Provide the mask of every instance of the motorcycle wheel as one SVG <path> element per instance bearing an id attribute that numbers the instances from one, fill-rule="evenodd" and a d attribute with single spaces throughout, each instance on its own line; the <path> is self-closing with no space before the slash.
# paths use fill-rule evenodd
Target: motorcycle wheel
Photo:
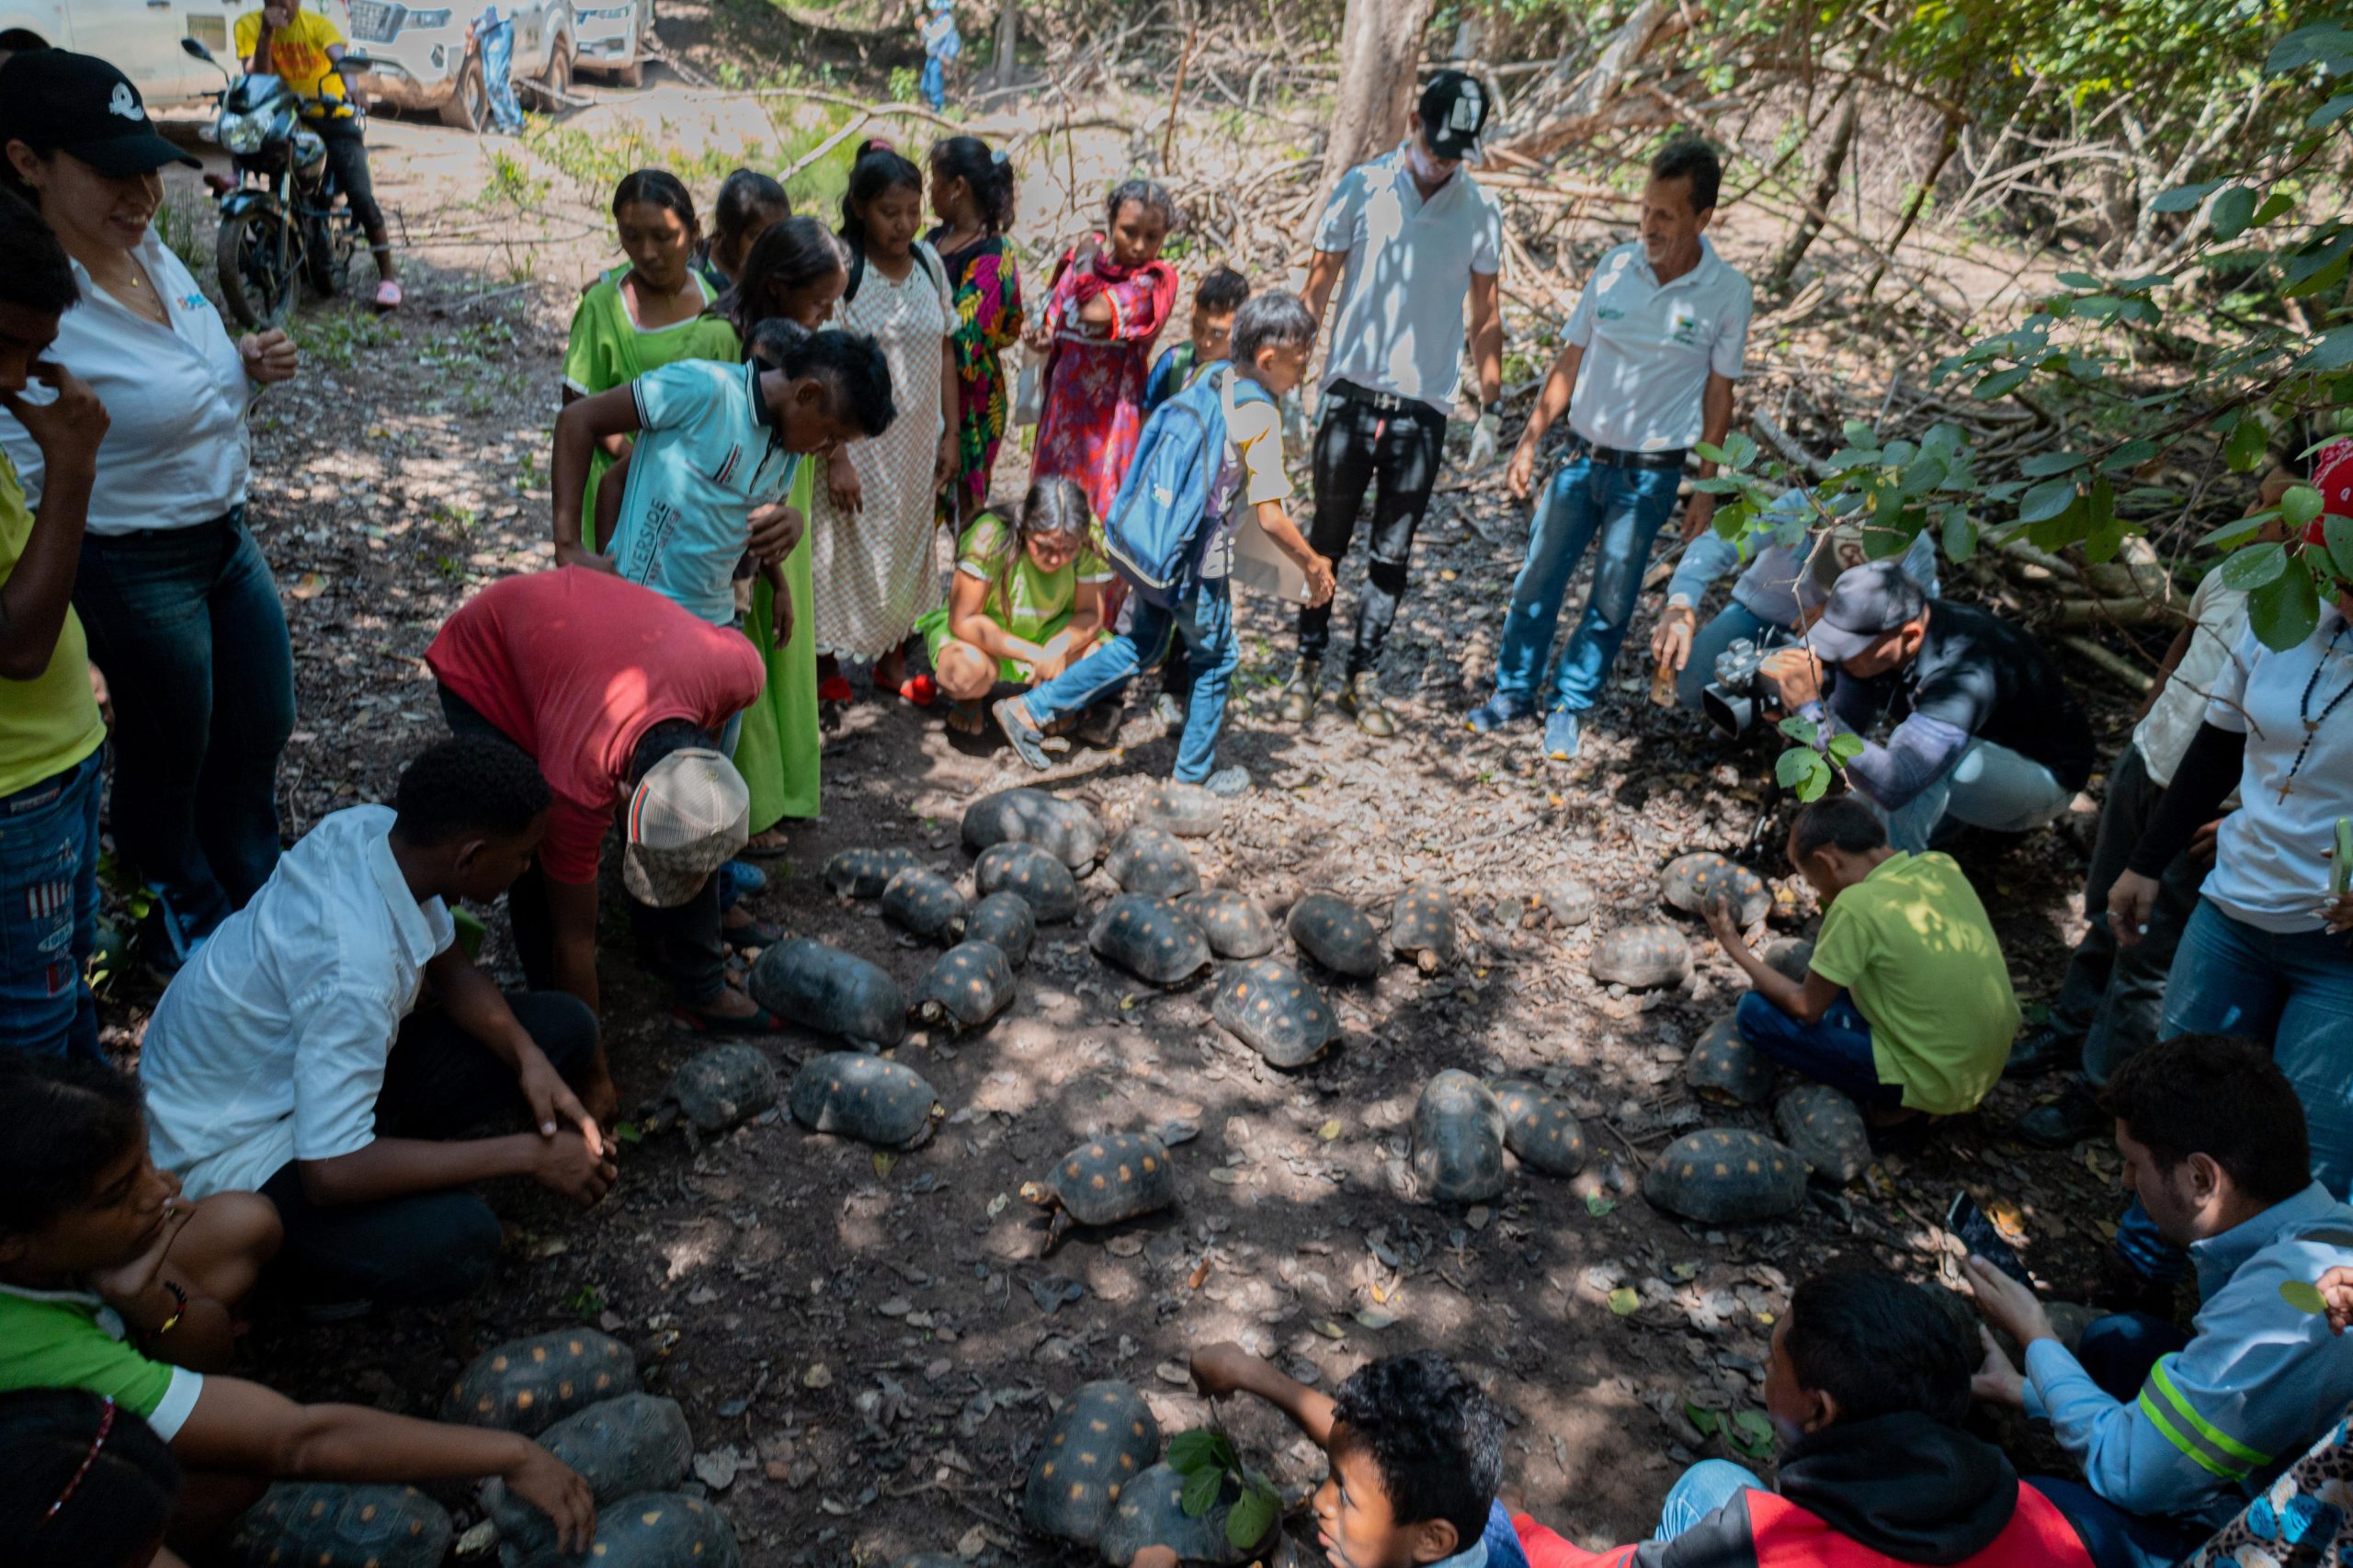
<path id="1" fill-rule="evenodd" d="M 348 289 L 350 265 L 357 244 L 348 223 L 337 223 L 333 218 L 320 218 L 306 223 L 305 269 L 313 290 L 328 300 L 341 296 Z"/>
<path id="2" fill-rule="evenodd" d="M 290 312 L 297 290 L 293 234 L 283 212 L 257 206 L 222 221 L 216 243 L 217 272 L 223 297 L 234 319 L 248 329 L 264 330 L 281 325 Z"/>

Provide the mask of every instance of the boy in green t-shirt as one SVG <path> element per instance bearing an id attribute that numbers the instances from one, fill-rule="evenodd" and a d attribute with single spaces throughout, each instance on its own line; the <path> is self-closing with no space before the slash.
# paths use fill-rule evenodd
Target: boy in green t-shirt
<path id="1" fill-rule="evenodd" d="M 1826 913 L 1802 983 L 1778 973 L 1748 949 L 1724 900 L 1707 911 L 1710 925 L 1727 955 L 1756 987 L 1739 1005 L 1736 1025 L 1745 1040 L 1781 1064 L 1847 1093 L 1876 1124 L 1971 1111 L 1998 1079 L 2020 1016 L 2001 949 L 1981 900 L 1954 860 L 1940 853 L 1910 854 L 1890 848 L 1883 824 L 1863 800 L 1846 796 L 1816 802 L 1800 813 L 1790 833 L 1788 858 L 1822 896 Z"/>
<path id="2" fill-rule="evenodd" d="M 1065 477 L 1040 479 L 1031 485 L 1016 525 L 991 512 L 982 512 L 961 535 L 949 605 L 930 610 L 915 623 L 941 687 L 953 701 L 948 723 L 961 733 L 979 734 L 986 728 L 983 702 L 998 682 L 1034 685 L 1052 678 L 1092 648 L 1104 631 L 1101 593 L 1113 575 L 1095 540 L 1094 524 L 1083 488 Z"/>

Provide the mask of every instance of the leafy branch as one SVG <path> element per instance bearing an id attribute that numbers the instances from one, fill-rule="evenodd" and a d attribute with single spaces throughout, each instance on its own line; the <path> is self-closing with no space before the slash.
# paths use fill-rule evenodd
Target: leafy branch
<path id="1" fill-rule="evenodd" d="M 1235 1494 L 1225 1514 L 1224 1531 L 1229 1544 L 1241 1551 L 1262 1541 L 1281 1513 L 1279 1496 L 1270 1481 L 1246 1471 L 1230 1437 L 1220 1431 L 1195 1429 L 1177 1434 L 1169 1442 L 1165 1462 L 1185 1480 L 1180 1506 L 1186 1517 L 1198 1519 L 1208 1515 L 1230 1491 Z"/>

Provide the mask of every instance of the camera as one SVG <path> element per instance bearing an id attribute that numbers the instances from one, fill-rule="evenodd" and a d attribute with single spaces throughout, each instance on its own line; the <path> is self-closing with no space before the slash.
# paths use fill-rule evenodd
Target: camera
<path id="1" fill-rule="evenodd" d="M 1794 636 L 1775 628 L 1754 639 L 1742 638 L 1730 642 L 1715 660 L 1712 669 L 1713 680 L 1702 691 L 1702 710 L 1710 724 L 1726 738 L 1737 738 L 1754 727 L 1767 708 L 1779 705 L 1779 690 L 1760 668 L 1766 659 L 1779 649 L 1796 644 Z"/>

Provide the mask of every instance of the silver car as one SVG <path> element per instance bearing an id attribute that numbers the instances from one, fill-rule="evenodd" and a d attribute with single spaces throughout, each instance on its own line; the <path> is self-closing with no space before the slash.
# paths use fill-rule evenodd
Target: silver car
<path id="1" fill-rule="evenodd" d="M 609 73 L 621 86 L 637 87 L 643 84 L 645 62 L 654 46 L 655 0 L 575 0 L 574 16 L 577 29 L 576 70 Z"/>
<path id="2" fill-rule="evenodd" d="M 369 98 L 405 109 L 436 111 L 447 125 L 475 131 L 492 123 L 480 51 L 472 26 L 486 9 L 487 0 L 455 0 L 449 4 L 410 5 L 402 0 L 348 0 L 348 37 L 375 61 L 364 88 Z M 568 91 L 577 48 L 574 6 L 565 0 L 502 0 L 498 9 L 515 24 L 511 75 L 520 100 L 530 106 L 533 84 L 557 97 Z M 539 107 L 551 107 L 560 98 L 543 97 Z"/>

